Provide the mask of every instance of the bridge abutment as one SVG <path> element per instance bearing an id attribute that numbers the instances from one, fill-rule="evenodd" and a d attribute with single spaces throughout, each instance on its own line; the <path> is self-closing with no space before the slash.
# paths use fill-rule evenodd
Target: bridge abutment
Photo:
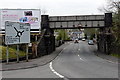
<path id="1" fill-rule="evenodd" d="M 49 16 L 47 15 L 42 15 L 41 18 L 41 36 L 42 34 L 41 38 L 38 43 L 37 51 L 40 57 L 41 56 L 46 55 L 52 53 L 54 50 L 55 52 L 55 41 L 54 32 L 51 28 L 50 30 L 49 23 Z"/>

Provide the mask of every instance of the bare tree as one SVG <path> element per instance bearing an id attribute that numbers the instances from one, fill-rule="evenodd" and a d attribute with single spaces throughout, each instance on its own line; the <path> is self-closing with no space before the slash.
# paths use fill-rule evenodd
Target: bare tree
<path id="1" fill-rule="evenodd" d="M 113 36 L 114 34 L 115 40 L 114 42 L 118 44 L 119 46 L 120 44 L 120 0 L 107 0 L 107 5 L 106 5 L 97 9 L 100 11 L 105 12 L 112 12 L 113 14 L 113 27 L 111 29 Z"/>
<path id="2" fill-rule="evenodd" d="M 99 7 L 98 10 L 103 12 L 107 12 L 118 13 L 120 10 L 120 0 L 107 0 L 107 5 L 102 6 L 104 7 Z"/>
<path id="3" fill-rule="evenodd" d="M 45 9 L 40 10 L 42 11 L 42 15 L 46 15 L 47 14 L 47 10 Z"/>

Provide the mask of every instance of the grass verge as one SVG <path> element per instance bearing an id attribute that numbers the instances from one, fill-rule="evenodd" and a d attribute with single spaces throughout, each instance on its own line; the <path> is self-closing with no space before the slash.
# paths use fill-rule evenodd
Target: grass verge
<path id="1" fill-rule="evenodd" d="M 120 58 L 120 54 L 111 53 L 113 54 L 110 55 L 115 57 Z"/>
<path id="2" fill-rule="evenodd" d="M 0 58 L 1 60 L 5 60 L 6 58 L 6 47 L 4 46 L 0 46 Z M 16 49 L 10 47 L 9 50 L 9 59 L 17 58 L 16 51 Z M 23 57 L 27 54 L 25 52 L 21 51 L 19 51 L 19 57 Z"/>

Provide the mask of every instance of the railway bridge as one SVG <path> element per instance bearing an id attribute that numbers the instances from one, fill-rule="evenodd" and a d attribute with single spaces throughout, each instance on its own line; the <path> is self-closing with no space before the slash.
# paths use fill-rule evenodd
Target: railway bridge
<path id="1" fill-rule="evenodd" d="M 43 55 L 48 54 L 54 51 L 55 49 L 55 43 L 54 30 L 57 29 L 75 29 L 92 28 L 99 28 L 100 30 L 98 37 L 98 44 L 97 42 L 98 49 L 99 51 L 109 54 L 110 51 L 109 48 L 111 42 L 110 41 L 111 34 L 110 29 L 111 26 L 112 28 L 112 13 L 106 13 L 103 15 L 84 15 L 68 16 L 56 16 L 42 15 L 41 18 L 41 29 L 42 35 L 40 39 L 38 41 L 38 46 L 37 50 L 38 54 Z"/>

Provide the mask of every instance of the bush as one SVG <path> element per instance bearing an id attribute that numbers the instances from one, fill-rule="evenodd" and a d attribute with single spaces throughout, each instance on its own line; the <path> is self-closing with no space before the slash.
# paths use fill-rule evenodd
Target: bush
<path id="1" fill-rule="evenodd" d="M 0 46 L 1 51 L 0 54 L 0 59 L 5 60 L 6 58 L 6 47 L 4 46 Z M 10 59 L 15 58 L 17 58 L 16 53 L 16 49 L 9 47 L 9 57 Z M 25 52 L 21 51 L 19 51 L 19 57 L 23 57 L 27 54 Z"/>

